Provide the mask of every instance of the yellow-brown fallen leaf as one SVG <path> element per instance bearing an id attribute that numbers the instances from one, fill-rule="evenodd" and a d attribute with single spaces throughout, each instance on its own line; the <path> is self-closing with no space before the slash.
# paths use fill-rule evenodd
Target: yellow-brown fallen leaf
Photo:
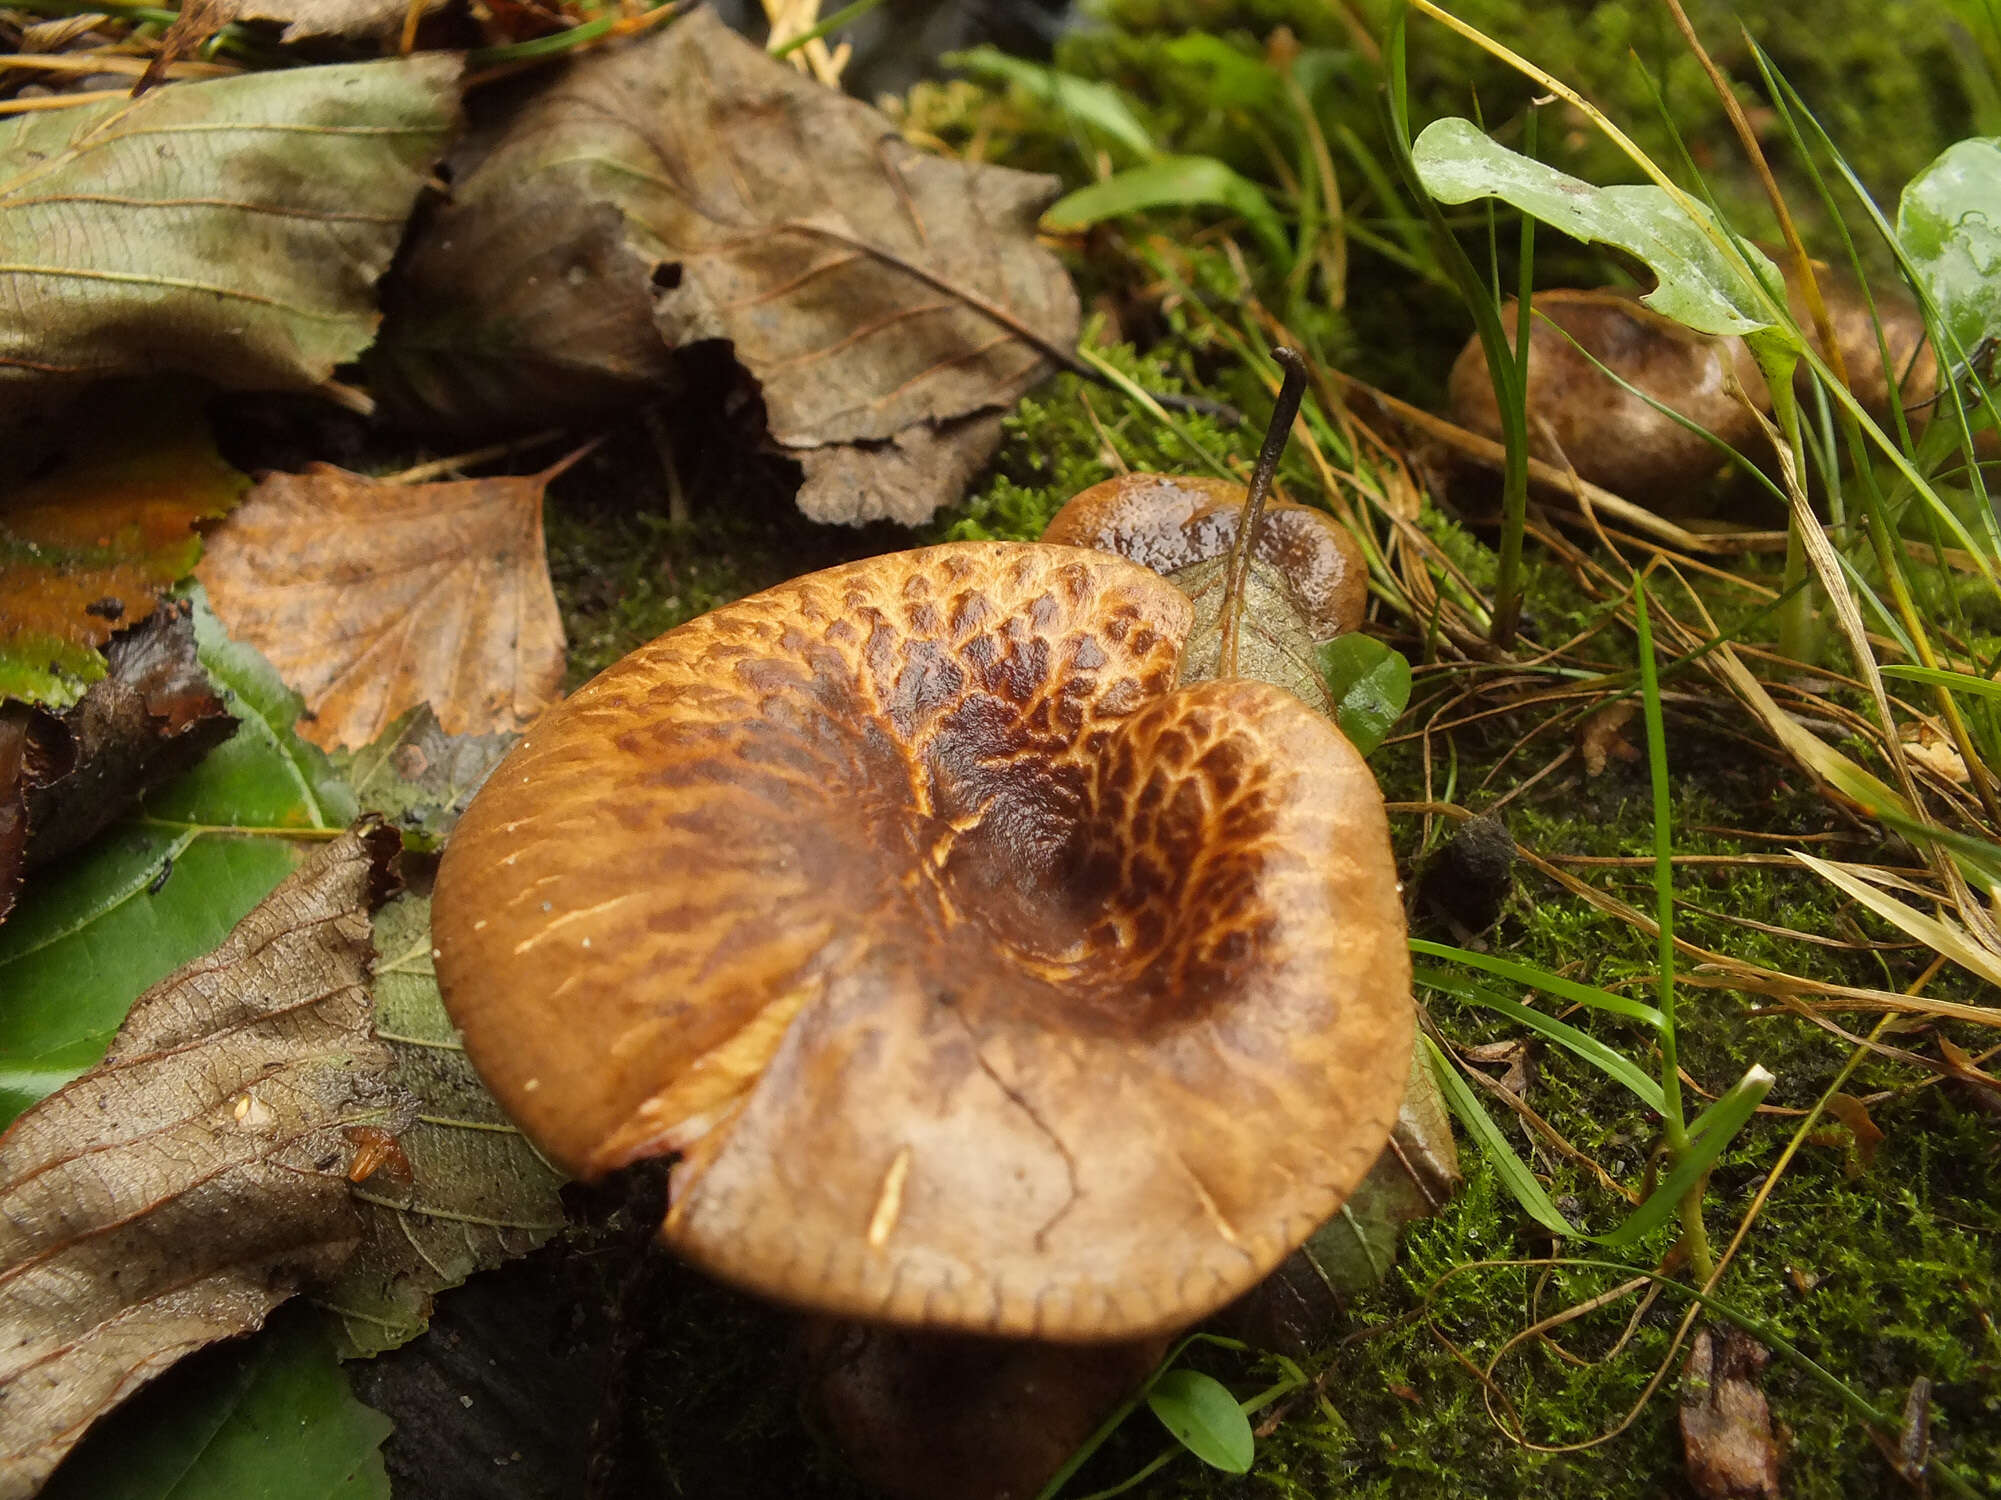
<path id="1" fill-rule="evenodd" d="M 303 474 L 268 475 L 212 539 L 197 574 L 231 637 L 256 646 L 307 704 L 298 732 L 325 748 L 366 746 L 402 713 L 427 702 L 448 735 L 520 730 L 560 694 L 565 642 L 546 563 L 542 526 L 543 489 L 555 473 L 400 486 L 320 464 Z"/>
<path id="2" fill-rule="evenodd" d="M 388 1081 L 389 1053 L 371 1034 L 369 909 L 401 840 L 377 823 L 360 827 L 322 848 L 244 919 L 219 948 L 141 995 L 102 1063 L 23 1115 L 0 1140 L 0 1500 L 29 1497 L 91 1423 L 181 1357 L 215 1340 L 250 1331 L 303 1283 L 329 1278 L 353 1251 L 363 1227 L 346 1178 L 349 1126 L 403 1127 L 411 1111 Z"/>
<path id="3" fill-rule="evenodd" d="M 225 514 L 249 486 L 248 478 L 221 460 L 197 414 L 178 406 L 89 437 L 89 446 L 46 478 L 21 487 L 0 502 L 0 695 L 63 707 L 106 672 L 97 648 L 152 613 L 159 593 L 190 571 L 202 548 L 194 523 Z"/>

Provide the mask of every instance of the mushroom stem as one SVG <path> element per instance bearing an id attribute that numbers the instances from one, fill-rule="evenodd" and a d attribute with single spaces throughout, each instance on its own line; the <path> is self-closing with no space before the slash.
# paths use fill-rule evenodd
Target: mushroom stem
<path id="1" fill-rule="evenodd" d="M 1285 372 L 1251 482 L 1229 562 L 1226 588 L 1222 606 L 1218 672 L 1224 679 L 1238 676 L 1238 635 L 1249 562 L 1262 511 L 1280 459 L 1304 395 L 1309 371 L 1302 355 L 1287 346 L 1273 349 L 1272 356 Z"/>

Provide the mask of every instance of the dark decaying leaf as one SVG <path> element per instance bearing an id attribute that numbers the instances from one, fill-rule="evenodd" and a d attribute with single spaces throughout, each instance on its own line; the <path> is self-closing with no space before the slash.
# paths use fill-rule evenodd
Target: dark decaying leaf
<path id="1" fill-rule="evenodd" d="M 396 485 L 319 464 L 305 474 L 269 474 L 211 539 L 197 573 L 219 618 L 234 637 L 257 648 L 306 702 L 299 733 L 322 747 L 367 745 L 409 709 L 427 703 L 450 735 L 520 730 L 557 697 L 564 669 L 563 633 L 543 545 L 542 493 L 555 472 L 429 484 Z"/>
<path id="2" fill-rule="evenodd" d="M 193 602 L 198 661 L 240 727 L 190 772 L 149 795 L 144 813 L 107 832 L 74 857 L 37 873 L 0 932 L 0 1124 L 99 1060 L 136 996 L 176 968 L 211 949 L 300 862 L 311 846 L 296 834 L 327 834 L 353 817 L 354 799 L 317 749 L 298 740 L 289 728 L 301 706 L 254 651 L 228 640 L 207 608 Z"/>
<path id="3" fill-rule="evenodd" d="M 388 1052 L 370 1036 L 368 908 L 384 891 L 399 842 L 392 830 L 370 823 L 324 846 L 240 924 L 219 949 L 141 996 L 101 1064 L 21 1117 L 0 1140 L 0 1497 L 29 1496 L 90 1423 L 187 1352 L 254 1328 L 303 1282 L 326 1280 L 353 1251 L 362 1230 L 346 1177 L 350 1126 L 401 1129 L 410 1110 L 387 1079 Z"/>
<path id="4" fill-rule="evenodd" d="M 361 806 L 383 816 L 410 837 L 441 843 L 494 767 L 519 737 L 505 731 L 481 735 L 447 735 L 427 703 L 399 717 L 374 741 L 358 750 L 334 752 L 331 758 L 352 789 Z"/>
<path id="5" fill-rule="evenodd" d="M 1704 1500 L 1777 1500 L 1779 1493 L 1779 1456 L 1767 1403 L 1758 1381 L 1770 1357 L 1765 1348 L 1737 1329 L 1719 1324 L 1697 1332 L 1682 1374 L 1680 1421 L 1690 1487 Z"/>
<path id="6" fill-rule="evenodd" d="M 1420 1052 L 1414 1055 L 1410 1081 L 1390 1143 L 1362 1183 L 1335 1214 L 1256 1288 L 1227 1311 L 1222 1321 L 1225 1330 L 1257 1345 L 1303 1356 L 1323 1344 L 1343 1318 L 1347 1304 L 1379 1284 L 1395 1263 L 1401 1230 L 1407 1223 L 1436 1213 L 1452 1197 L 1462 1177 L 1448 1112 Z"/>
<path id="7" fill-rule="evenodd" d="M 259 1337 L 195 1356 L 101 1423 L 55 1473 L 41 1500 L 392 1500 L 381 1447 L 391 1428 L 391 1419 L 356 1400 L 316 1313 L 302 1307 L 279 1312 Z"/>
<path id="8" fill-rule="evenodd" d="M 104 432 L 71 431 L 61 441 L 77 453 L 48 476 L 14 490 L 0 504 L 0 695 L 61 707 L 106 672 L 99 648 L 152 613 L 159 596 L 191 570 L 202 549 L 194 523 L 224 515 L 246 491 L 250 480 L 220 458 L 200 417 L 186 403 L 136 391 L 142 413 Z M 0 406 L 5 400 L 5 358 L 0 358 Z"/>
<path id="9" fill-rule="evenodd" d="M 107 645 L 108 674 L 60 717 L 16 703 L 0 709 L 0 919 L 11 909 L 23 872 L 78 849 L 132 809 L 143 795 L 186 771 L 235 730 L 235 724 L 198 663 L 190 606 L 171 602 Z"/>
<path id="10" fill-rule="evenodd" d="M 392 61 L 271 71 L 156 90 L 137 100 L 26 114 L 0 123 L 0 243 L 9 246 L 8 297 L 0 305 L 0 429 L 38 422 L 93 380 L 152 372 L 191 373 L 237 389 L 314 389 L 370 343 L 377 320 L 373 289 L 399 244 L 415 198 L 456 126 L 460 59 L 430 52 Z"/>
<path id="11" fill-rule="evenodd" d="M 315 1296 L 341 1319 L 343 1356 L 368 1355 L 402 1344 L 425 1330 L 434 1293 L 457 1285 L 469 1276 L 534 1250 L 566 1222 L 557 1192 L 563 1180 L 512 1126 L 474 1073 L 442 1005 L 432 968 L 428 901 L 407 895 L 385 906 L 376 918 L 375 1010 L 377 1033 L 393 1054 L 392 1081 L 420 1102 L 420 1113 L 397 1137 L 394 1155 L 353 1189 L 366 1214 L 362 1245 L 337 1281 Z"/>
<path id="12" fill-rule="evenodd" d="M 637 325 L 642 308 L 668 348 L 724 339 L 761 388 L 771 440 L 806 469 L 800 508 L 821 520 L 922 519 L 957 493 L 949 484 L 991 440 L 991 424 L 956 425 L 1006 407 L 1050 368 L 1042 349 L 1074 343 L 1079 305 L 1061 265 L 1035 242 L 1035 217 L 1055 186 L 1051 179 L 921 154 L 878 112 L 798 75 L 700 9 L 661 32 L 582 58 L 525 103 L 416 239 L 393 292 L 394 317 L 374 364 L 378 384 L 414 399 L 422 414 L 472 427 L 545 419 L 551 387 L 657 380 L 659 361 Z"/>

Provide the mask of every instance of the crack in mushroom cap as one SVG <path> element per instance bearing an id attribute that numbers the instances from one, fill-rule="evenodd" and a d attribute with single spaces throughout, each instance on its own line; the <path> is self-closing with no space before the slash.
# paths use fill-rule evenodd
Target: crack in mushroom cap
<path id="1" fill-rule="evenodd" d="M 1333 726 L 1278 687 L 1243 680 L 1174 686 L 1190 605 L 1168 582 L 1118 557 L 1041 544 L 965 543 L 894 554 L 807 576 L 700 617 L 628 656 L 536 723 L 475 799 L 443 855 L 433 914 L 439 981 L 474 1062 L 502 1103 L 541 1149 L 581 1176 L 678 1151 L 663 1238 L 712 1273 L 767 1295 L 846 1316 L 1074 1342 L 1129 1337 L 1192 1323 L 1248 1288 L 1333 1212 L 1382 1150 L 1403 1096 L 1413 1021 L 1402 917 L 1381 797 L 1360 758 Z"/>
<path id="2" fill-rule="evenodd" d="M 1249 493 L 1245 486 L 1217 478 L 1130 472 L 1076 493 L 1053 517 L 1041 537 L 1044 542 L 1086 547 L 1118 554 L 1168 577 L 1200 563 L 1229 554 Z M 1267 499 L 1252 550 L 1253 559 L 1271 566 L 1293 596 L 1315 641 L 1326 641 L 1360 627 L 1366 607 L 1367 564 L 1356 541 L 1340 523 L 1323 511 L 1273 497 Z"/>

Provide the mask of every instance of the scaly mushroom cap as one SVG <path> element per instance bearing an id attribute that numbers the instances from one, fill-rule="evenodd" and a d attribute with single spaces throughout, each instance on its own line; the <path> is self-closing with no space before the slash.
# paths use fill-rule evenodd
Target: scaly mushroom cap
<path id="1" fill-rule="evenodd" d="M 580 1176 L 678 1151 L 663 1238 L 705 1269 L 757 1292 L 847 1316 L 1061 1340 L 1117 1339 L 1191 1323 L 1253 1284 L 1337 1207 L 1385 1144 L 1404 1086 L 1412 1026 L 1407 953 L 1383 806 L 1369 771 L 1338 731 L 1279 688 L 1240 680 L 1174 687 L 1189 604 L 1168 582 L 1118 558 L 1053 546 L 973 542 L 894 554 L 804 577 L 694 620 L 631 654 L 539 721 L 495 772 L 455 831 L 438 872 L 433 918 L 439 982 L 475 1064 L 504 1106 L 543 1151 Z"/>
<path id="2" fill-rule="evenodd" d="M 1091 486 L 1066 501 L 1043 533 L 1043 542 L 1091 548 L 1123 556 L 1166 576 L 1229 553 L 1249 493 L 1244 486 L 1218 479 L 1135 472 Z M 1317 642 L 1360 628 L 1366 604 L 1367 566 L 1356 541 L 1330 515 L 1299 504 L 1271 499 L 1267 503 L 1252 551 L 1253 558 L 1270 565 L 1290 589 Z"/>

